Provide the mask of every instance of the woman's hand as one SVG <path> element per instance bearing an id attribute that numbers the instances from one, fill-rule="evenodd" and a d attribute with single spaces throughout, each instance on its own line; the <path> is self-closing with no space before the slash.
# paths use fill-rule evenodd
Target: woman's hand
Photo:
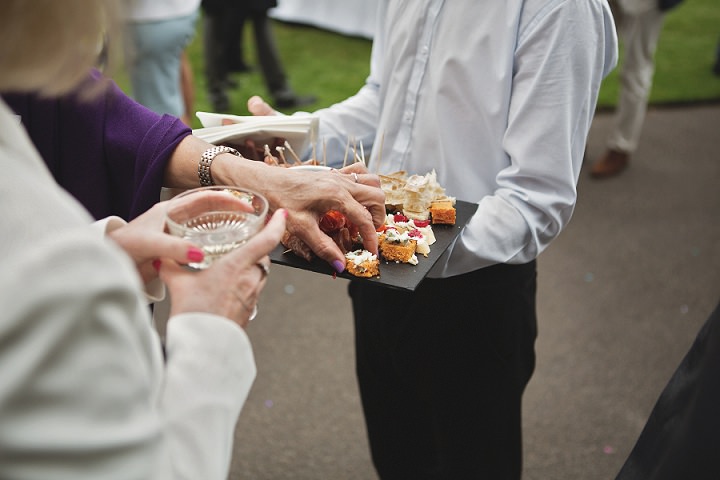
<path id="1" fill-rule="evenodd" d="M 248 110 L 252 115 L 257 116 L 266 116 L 283 115 L 274 109 L 261 97 L 256 95 L 249 98 L 247 102 L 247 106 Z"/>
<path id="2" fill-rule="evenodd" d="M 287 230 L 299 238 L 312 249 L 315 254 L 329 263 L 339 272 L 344 271 L 345 261 L 344 254 L 331 238 L 320 230 L 319 225 L 320 218 L 330 210 L 336 210 L 344 214 L 348 220 L 358 227 L 363 240 L 364 248 L 377 254 L 378 243 L 376 229 L 385 222 L 385 197 L 380 185 L 379 176 L 369 173 L 364 165 L 356 163 L 342 169 L 325 172 L 296 170 L 292 168 L 269 167 L 265 169 L 263 191 L 273 207 L 281 207 L 288 210 Z"/>
<path id="3" fill-rule="evenodd" d="M 278 244 L 285 230 L 287 211 L 278 209 L 264 228 L 241 247 L 215 261 L 209 268 L 199 271 L 190 271 L 182 267 L 180 262 L 173 258 L 163 258 L 155 263 L 161 278 L 170 291 L 171 301 L 170 315 L 193 312 L 201 312 L 215 314 L 231 319 L 242 327 L 246 327 L 260 294 L 266 283 L 267 272 L 270 262 L 268 255 Z"/>
<path id="4" fill-rule="evenodd" d="M 282 208 L 288 210 L 287 227 L 288 231 L 299 238 L 312 249 L 315 254 L 333 266 L 339 273 L 345 268 L 345 256 L 332 239 L 320 230 L 319 221 L 328 210 L 336 210 L 342 213 L 358 228 L 363 240 L 364 248 L 376 254 L 378 245 L 376 231 L 385 221 L 385 197 L 380 185 L 380 177 L 370 174 L 363 163 L 354 163 L 342 169 L 329 172 L 311 172 L 273 166 L 228 154 L 220 154 L 215 159 L 212 166 L 214 178 L 217 184 L 242 186 L 256 190 L 261 193 L 269 200 L 271 210 Z M 197 185 L 197 160 L 210 145 L 194 136 L 188 136 L 180 144 L 170 162 L 165 185 L 176 188 L 186 188 Z M 259 97 L 253 97 L 248 102 L 248 107 L 253 115 L 271 115 L 277 113 Z M 252 152 L 257 152 L 257 146 L 248 144 Z M 261 158 L 254 153 L 249 153 L 250 158 Z"/>
<path id="5" fill-rule="evenodd" d="M 380 178 L 376 175 L 370 174 L 363 163 L 354 163 L 342 169 L 332 172 L 344 174 L 333 177 L 320 176 L 320 172 L 288 172 L 296 175 L 286 181 L 282 194 L 274 197 L 275 204 L 286 208 L 291 212 L 288 221 L 288 230 L 306 243 L 318 257 L 322 258 L 332 265 L 338 271 L 343 271 L 345 263 L 344 255 L 333 241 L 319 229 L 319 219 L 329 210 L 337 210 L 343 213 L 353 224 L 358 225 L 364 248 L 376 254 L 378 245 L 376 231 L 385 221 L 384 193 L 380 188 Z M 280 115 L 277 111 L 260 96 L 253 96 L 247 100 L 247 108 L 252 115 L 259 116 Z M 273 197 L 267 191 L 266 196 Z"/>
<path id="6" fill-rule="evenodd" d="M 157 277 L 157 272 L 152 265 L 153 261 L 161 257 L 169 258 L 179 263 L 200 262 L 204 256 L 203 251 L 189 241 L 164 233 L 166 202 L 160 202 L 146 212 L 122 227 L 109 232 L 107 236 L 116 242 L 134 261 L 145 285 Z"/>

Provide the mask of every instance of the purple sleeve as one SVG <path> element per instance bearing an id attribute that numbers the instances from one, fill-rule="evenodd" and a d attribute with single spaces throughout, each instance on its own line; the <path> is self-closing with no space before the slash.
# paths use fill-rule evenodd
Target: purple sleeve
<path id="1" fill-rule="evenodd" d="M 72 194 L 97 218 L 115 214 L 129 220 L 145 211 L 158 201 L 166 167 L 170 157 L 180 141 L 192 132 L 176 117 L 156 114 L 128 97 L 112 82 L 103 92 L 88 99 L 79 93 L 87 92 L 89 84 L 98 82 L 102 75 L 93 71 L 88 81 L 79 91 L 57 99 L 47 99 L 32 95 L 8 95 L 3 97 L 21 118 L 33 141 L 59 184 Z"/>

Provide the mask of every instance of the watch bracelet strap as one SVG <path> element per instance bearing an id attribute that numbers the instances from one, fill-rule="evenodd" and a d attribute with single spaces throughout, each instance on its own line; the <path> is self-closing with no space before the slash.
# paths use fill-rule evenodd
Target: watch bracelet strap
<path id="1" fill-rule="evenodd" d="M 229 153 L 240 157 L 240 153 L 236 149 L 225 146 L 214 146 L 204 151 L 201 156 L 198 166 L 198 175 L 201 186 L 211 186 L 215 185 L 211 172 L 211 165 L 216 156 L 222 153 Z"/>

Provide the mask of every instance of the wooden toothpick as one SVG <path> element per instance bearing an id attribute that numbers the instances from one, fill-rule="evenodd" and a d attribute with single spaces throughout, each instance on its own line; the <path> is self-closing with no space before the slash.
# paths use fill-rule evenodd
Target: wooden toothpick
<path id="1" fill-rule="evenodd" d="M 287 162 L 284 155 L 284 148 L 281 146 L 277 146 L 276 149 L 282 161 L 282 163 L 286 164 Z"/>
<path id="2" fill-rule="evenodd" d="M 302 162 L 298 155 L 296 154 L 287 140 L 286 140 L 284 144 L 286 149 L 290 152 L 296 162 L 296 163 L 301 164 Z"/>

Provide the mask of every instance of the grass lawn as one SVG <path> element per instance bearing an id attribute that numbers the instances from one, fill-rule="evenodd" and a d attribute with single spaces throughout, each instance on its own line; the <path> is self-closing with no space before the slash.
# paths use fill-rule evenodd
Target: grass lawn
<path id="1" fill-rule="evenodd" d="M 720 2 L 716 0 L 687 0 L 667 15 L 656 56 L 656 72 L 650 100 L 652 104 L 678 103 L 713 100 L 720 100 L 720 77 L 713 75 L 711 71 L 720 38 Z M 371 42 L 365 39 L 345 36 L 309 27 L 274 21 L 274 30 L 278 46 L 291 84 L 298 93 L 311 93 L 318 97 L 317 103 L 306 108 L 311 110 L 330 105 L 355 93 L 363 83 L 368 73 Z M 246 99 L 255 94 L 268 95 L 259 70 L 237 76 L 239 87 L 231 93 L 231 108 L 233 113 L 246 115 Z M 188 50 L 193 67 L 196 91 L 195 111 L 212 111 L 206 98 L 201 39 L 202 32 L 199 30 Z M 618 94 L 617 69 L 606 80 L 600 90 L 599 108 L 612 107 Z M 252 41 L 251 28 L 249 24 L 245 31 L 245 60 L 252 65 L 257 65 Z M 126 79 L 120 74 L 116 81 L 128 92 Z M 194 127 L 200 127 L 196 118 Z M 200 21 L 197 28 L 203 28 Z"/>
<path id="2" fill-rule="evenodd" d="M 720 39 L 720 2 L 716 0 L 686 0 L 667 15 L 656 53 L 656 70 L 650 100 L 650 104 L 679 103 L 712 100 L 720 100 L 720 77 L 713 75 L 711 71 Z M 600 93 L 599 106 L 604 107 L 614 106 L 618 91 L 617 68 L 605 81 Z"/>

